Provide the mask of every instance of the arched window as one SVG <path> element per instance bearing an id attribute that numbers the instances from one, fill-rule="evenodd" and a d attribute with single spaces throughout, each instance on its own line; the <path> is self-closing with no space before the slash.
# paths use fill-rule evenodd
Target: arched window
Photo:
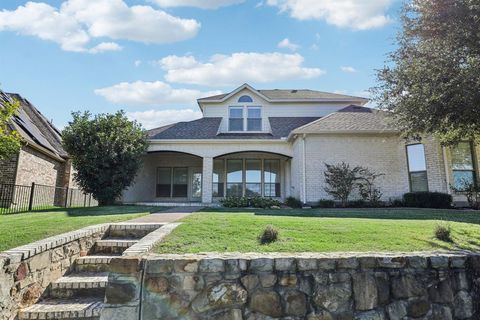
<path id="1" fill-rule="evenodd" d="M 253 102 L 253 100 L 250 96 L 246 95 L 241 96 L 238 100 L 238 102 L 249 103 Z"/>

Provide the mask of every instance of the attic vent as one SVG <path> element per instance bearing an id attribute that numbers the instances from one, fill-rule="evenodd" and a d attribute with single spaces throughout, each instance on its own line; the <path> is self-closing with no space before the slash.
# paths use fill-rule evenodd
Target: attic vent
<path id="1" fill-rule="evenodd" d="M 291 90 L 291 93 L 297 93 L 299 91 L 297 90 Z"/>

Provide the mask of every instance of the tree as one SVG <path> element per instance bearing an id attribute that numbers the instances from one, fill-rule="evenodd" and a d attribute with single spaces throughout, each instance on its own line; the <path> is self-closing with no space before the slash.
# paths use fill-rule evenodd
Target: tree
<path id="1" fill-rule="evenodd" d="M 377 178 L 384 176 L 384 174 L 375 172 L 367 168 L 362 167 L 358 172 L 357 181 L 357 185 L 359 193 L 363 200 L 373 205 L 378 205 L 383 194 L 379 188 L 375 184 Z"/>
<path id="2" fill-rule="evenodd" d="M 331 195 L 335 200 L 340 200 L 343 207 L 347 206 L 350 195 L 354 189 L 358 179 L 358 175 L 362 168 L 357 166 L 358 167 L 351 168 L 349 164 L 344 162 L 335 165 L 327 164 L 325 162 L 326 170 L 324 173 L 325 181 L 327 185 L 324 189 L 327 193 Z"/>
<path id="3" fill-rule="evenodd" d="M 78 112 L 72 113 L 73 119 L 62 133 L 64 146 L 67 152 L 71 155 L 73 165 L 76 170 L 74 176 L 79 185 L 85 192 L 90 193 L 98 200 L 100 205 L 110 205 L 121 195 L 122 191 L 132 184 L 136 174 L 142 164 L 142 157 L 145 153 L 147 148 L 146 134 L 137 122 L 128 120 L 122 110 L 114 114 L 99 114 L 92 118 L 89 112 L 82 113 Z"/>
<path id="4" fill-rule="evenodd" d="M 461 140 L 476 139 L 480 136 L 480 54 L 480 2 L 476 0 L 411 0 L 404 6 L 401 17 L 403 29 L 397 36 L 398 48 L 390 54 L 386 66 L 377 73 L 378 85 L 372 89 L 373 97 L 381 108 L 392 112 L 394 122 L 403 130 L 406 137 L 418 139 L 423 134 L 432 134 L 439 137 L 443 144 L 454 144 Z"/>
<path id="5" fill-rule="evenodd" d="M 4 101 L 0 106 L 0 161 L 8 159 L 18 152 L 21 146 L 21 137 L 17 131 L 13 130 L 9 127 L 8 123 L 11 119 L 17 112 L 20 106 L 20 101 L 14 101 L 12 102 L 8 101 Z"/>

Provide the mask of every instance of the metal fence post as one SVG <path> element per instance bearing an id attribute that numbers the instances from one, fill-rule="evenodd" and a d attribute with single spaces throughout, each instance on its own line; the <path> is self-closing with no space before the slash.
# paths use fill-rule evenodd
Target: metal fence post
<path id="1" fill-rule="evenodd" d="M 32 211 L 33 207 L 34 194 L 35 190 L 35 184 L 36 183 L 32 182 L 30 195 L 29 202 L 28 211 Z"/>

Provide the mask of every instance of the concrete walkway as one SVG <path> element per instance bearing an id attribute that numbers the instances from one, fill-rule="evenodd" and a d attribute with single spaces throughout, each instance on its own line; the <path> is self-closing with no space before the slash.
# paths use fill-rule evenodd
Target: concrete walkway
<path id="1" fill-rule="evenodd" d="M 176 221 L 181 219 L 193 213 L 202 209 L 202 207 L 175 207 L 162 211 L 138 218 L 130 220 L 128 221 L 131 222 L 154 223 L 168 223 Z"/>

